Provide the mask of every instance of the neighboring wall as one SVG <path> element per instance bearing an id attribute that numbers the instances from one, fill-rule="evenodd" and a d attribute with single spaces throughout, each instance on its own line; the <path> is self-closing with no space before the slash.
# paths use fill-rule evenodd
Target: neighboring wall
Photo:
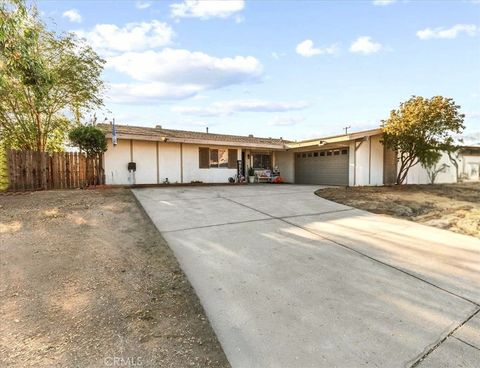
<path id="1" fill-rule="evenodd" d="M 480 155 L 464 155 L 459 165 L 459 169 L 465 181 L 480 181 Z"/>
<path id="2" fill-rule="evenodd" d="M 437 164 L 437 168 L 441 167 L 443 163 L 444 164 L 448 165 L 444 172 L 439 173 L 436 178 L 435 183 L 456 183 L 456 171 L 454 166 L 451 162 L 447 154 L 443 152 L 441 159 Z M 420 163 L 410 168 L 405 181 L 405 184 L 429 184 L 430 182 L 427 171 Z"/>
<path id="3" fill-rule="evenodd" d="M 279 167 L 280 175 L 286 183 L 295 183 L 295 166 L 294 153 L 287 151 L 274 151 L 275 160 L 274 165 Z"/>
<path id="4" fill-rule="evenodd" d="M 135 184 L 153 184 L 162 183 L 168 178 L 169 183 L 189 183 L 193 181 L 201 181 L 207 183 L 227 183 L 229 177 L 233 177 L 236 173 L 236 169 L 218 168 L 199 169 L 199 145 L 162 142 L 130 140 L 119 139 L 117 146 L 112 146 L 111 139 L 108 139 L 108 151 L 105 154 L 105 175 L 107 184 L 124 185 L 134 184 L 127 169 L 128 162 L 136 162 Z M 241 159 L 241 150 L 237 148 L 238 159 Z M 208 146 L 212 148 L 233 148 L 227 147 Z"/>

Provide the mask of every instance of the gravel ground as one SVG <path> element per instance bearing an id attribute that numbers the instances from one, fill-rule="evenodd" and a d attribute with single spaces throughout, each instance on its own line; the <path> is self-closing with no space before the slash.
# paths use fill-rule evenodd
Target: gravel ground
<path id="1" fill-rule="evenodd" d="M 374 213 L 385 214 L 429 225 L 480 238 L 480 183 L 464 183 L 460 184 L 412 185 L 373 187 L 327 188 L 316 191 L 316 195 L 327 199 L 354 207 L 366 210 Z"/>
<path id="2" fill-rule="evenodd" d="M 113 367 L 118 366 L 165 367 L 229 367 L 226 358 L 195 294 L 166 243 L 137 204 L 131 192 L 126 189 L 50 191 L 18 195 L 0 195 L 0 360 L 0 367 Z"/>

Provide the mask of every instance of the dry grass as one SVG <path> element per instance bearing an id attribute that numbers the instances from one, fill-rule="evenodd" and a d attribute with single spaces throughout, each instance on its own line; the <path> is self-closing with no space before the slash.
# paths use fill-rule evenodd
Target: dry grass
<path id="1" fill-rule="evenodd" d="M 480 237 L 480 183 L 465 183 L 459 184 L 413 185 L 373 187 L 328 188 L 319 190 L 315 193 L 324 198 L 354 207 L 366 210 L 374 213 L 390 215 L 472 236 Z"/>
<path id="2" fill-rule="evenodd" d="M 22 195 L 0 195 L 0 367 L 93 367 L 114 366 L 113 358 L 118 360 L 116 366 L 167 367 L 229 367 L 228 363 L 193 290 L 164 240 L 138 206 L 131 192 L 125 189 L 101 190 L 48 191 Z"/>

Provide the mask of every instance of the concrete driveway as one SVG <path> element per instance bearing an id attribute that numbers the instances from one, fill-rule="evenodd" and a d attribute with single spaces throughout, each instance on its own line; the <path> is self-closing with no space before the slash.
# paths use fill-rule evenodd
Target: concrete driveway
<path id="1" fill-rule="evenodd" d="M 173 250 L 199 297 L 233 367 L 444 367 L 480 367 L 480 241 L 474 238 L 354 209 L 315 196 L 313 192 L 319 186 L 273 185 L 138 189 L 134 193 Z"/>

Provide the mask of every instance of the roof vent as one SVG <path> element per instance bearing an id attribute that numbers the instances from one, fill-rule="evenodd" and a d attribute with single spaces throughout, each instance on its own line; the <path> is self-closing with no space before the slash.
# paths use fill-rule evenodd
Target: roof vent
<path id="1" fill-rule="evenodd" d="M 255 136 L 253 134 L 249 134 L 249 136 L 247 137 L 253 138 Z"/>
<path id="2" fill-rule="evenodd" d="M 162 129 L 162 125 L 156 125 L 156 129 Z"/>

